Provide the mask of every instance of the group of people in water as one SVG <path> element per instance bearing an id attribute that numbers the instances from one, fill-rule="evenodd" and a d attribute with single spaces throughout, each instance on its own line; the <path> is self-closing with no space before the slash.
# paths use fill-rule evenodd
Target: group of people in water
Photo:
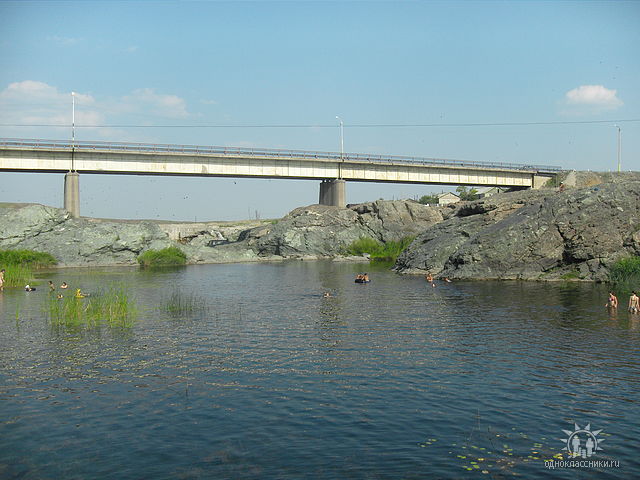
<path id="1" fill-rule="evenodd" d="M 75 298 L 83 298 L 90 295 L 82 292 L 80 288 L 77 288 L 74 295 Z M 56 287 L 50 279 L 48 282 L 49 292 L 53 294 L 56 290 Z M 69 288 L 69 285 L 63 281 L 59 287 L 60 289 L 65 290 Z M 27 284 L 25 287 L 25 291 L 34 291 L 37 289 Z M 65 297 L 61 292 L 56 295 L 56 298 L 61 299 Z"/>
<path id="2" fill-rule="evenodd" d="M 628 312 L 636 314 L 640 313 L 640 298 L 635 291 L 632 291 L 629 299 L 628 308 Z M 609 292 L 608 302 L 604 305 L 611 309 L 617 309 L 618 305 L 618 299 L 614 293 L 615 292 Z"/>
<path id="3" fill-rule="evenodd" d="M 432 287 L 436 287 L 435 281 L 433 275 L 429 272 L 425 275 L 425 279 Z M 452 281 L 447 277 L 445 277 L 441 280 L 444 281 L 446 283 L 451 283 Z"/>

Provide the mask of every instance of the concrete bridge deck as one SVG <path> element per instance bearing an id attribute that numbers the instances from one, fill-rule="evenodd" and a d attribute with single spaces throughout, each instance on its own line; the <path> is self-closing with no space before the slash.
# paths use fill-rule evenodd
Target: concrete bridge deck
<path id="1" fill-rule="evenodd" d="M 496 186 L 526 188 L 535 188 L 560 171 L 560 167 L 492 162 L 479 162 L 417 157 L 307 151 L 155 144 L 103 142 L 78 142 L 26 139 L 0 139 L 0 171 L 27 172 L 74 172 L 76 182 L 78 173 L 106 174 L 218 176 L 277 178 L 322 180 L 320 187 L 320 203 L 340 205 L 345 203 L 344 181 L 388 182 L 451 185 Z M 70 186 L 70 192 L 77 187 Z"/>

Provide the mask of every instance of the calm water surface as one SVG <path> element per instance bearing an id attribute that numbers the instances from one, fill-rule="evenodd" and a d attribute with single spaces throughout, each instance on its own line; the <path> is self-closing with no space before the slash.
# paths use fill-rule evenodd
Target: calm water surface
<path id="1" fill-rule="evenodd" d="M 48 275 L 35 293 L 7 290 L 0 297 L 0 479 L 408 479 L 445 478 L 640 478 L 640 316 L 605 311 L 606 292 L 603 286 L 506 282 L 457 282 L 429 287 L 422 277 L 405 277 L 368 266 L 323 262 L 291 262 L 279 264 L 198 266 L 152 272 L 123 269 L 57 271 Z M 48 278 L 91 292 L 111 283 L 124 283 L 138 303 L 137 320 L 131 328 L 102 327 L 80 329 L 51 327 L 46 310 Z M 544 461 L 562 452 L 566 430 L 574 431 L 574 424 L 600 431 L 601 448 L 590 460 L 618 460 L 620 468 L 545 469 Z M 161 308 L 175 289 L 196 295 L 207 308 L 185 316 L 170 316 Z M 374 280 L 368 285 L 353 284 L 353 275 L 366 268 Z M 321 298 L 324 291 L 332 291 L 333 298 Z"/>

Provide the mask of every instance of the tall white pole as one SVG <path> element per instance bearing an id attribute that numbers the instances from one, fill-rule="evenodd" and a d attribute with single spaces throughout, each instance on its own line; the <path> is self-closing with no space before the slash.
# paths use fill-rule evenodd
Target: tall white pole
<path id="1" fill-rule="evenodd" d="M 75 141 L 75 92 L 71 91 L 72 99 L 72 146 L 74 145 Z"/>
<path id="2" fill-rule="evenodd" d="M 617 171 L 621 173 L 621 129 L 618 125 L 614 125 L 617 129 L 618 130 L 617 141 Z"/>
<path id="3" fill-rule="evenodd" d="M 72 99 L 72 142 L 71 146 L 72 150 L 71 155 L 71 170 L 73 173 L 75 167 L 74 162 L 75 139 L 75 92 L 71 91 Z"/>
<path id="4" fill-rule="evenodd" d="M 341 160 L 345 159 L 344 158 L 344 138 L 343 123 L 342 119 L 338 116 L 336 116 L 336 119 L 338 119 L 340 124 L 340 129 L 341 149 Z"/>

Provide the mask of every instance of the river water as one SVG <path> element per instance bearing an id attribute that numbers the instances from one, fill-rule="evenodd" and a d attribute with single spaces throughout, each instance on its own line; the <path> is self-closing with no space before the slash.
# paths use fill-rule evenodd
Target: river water
<path id="1" fill-rule="evenodd" d="M 35 293 L 7 289 L 0 297 L 0 479 L 402 479 L 449 478 L 640 478 L 640 318 L 621 309 L 614 315 L 605 309 L 606 287 L 595 285 L 510 282 L 457 282 L 430 287 L 422 277 L 399 276 L 382 268 L 319 261 L 264 264 L 207 265 L 155 271 L 130 269 L 62 270 L 48 273 Z M 137 303 L 138 314 L 132 327 L 55 328 L 48 320 L 46 282 L 49 278 L 91 292 L 112 284 L 124 284 Z M 566 440 L 576 427 L 595 432 L 600 449 L 584 460 L 617 463 L 548 470 L 543 462 L 561 454 L 567 460 Z M 173 292 L 195 295 L 197 307 L 189 314 L 168 314 L 163 308 Z M 365 286 L 353 283 L 354 274 L 367 268 L 373 281 Z"/>

